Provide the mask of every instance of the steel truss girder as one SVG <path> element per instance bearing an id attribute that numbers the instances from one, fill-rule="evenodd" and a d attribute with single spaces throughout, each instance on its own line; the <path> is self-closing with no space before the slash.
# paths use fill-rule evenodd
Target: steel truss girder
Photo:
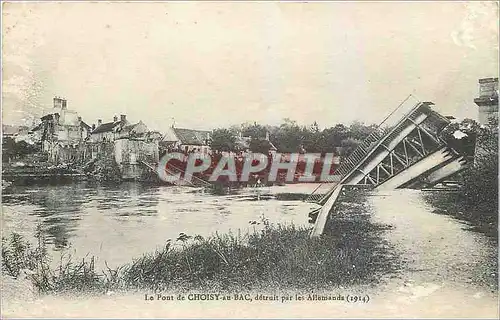
<path id="1" fill-rule="evenodd" d="M 367 173 L 357 169 L 357 171 L 362 173 L 364 176 L 358 184 L 361 184 L 377 186 L 397 174 L 401 171 L 406 169 L 416 162 L 421 160 L 442 144 L 440 141 L 420 125 L 416 125 L 416 128 L 409 134 L 397 145 L 391 150 L 385 145 L 381 143 L 381 147 L 389 151 L 388 155 L 371 171 Z M 399 148 L 402 152 L 395 151 Z"/>

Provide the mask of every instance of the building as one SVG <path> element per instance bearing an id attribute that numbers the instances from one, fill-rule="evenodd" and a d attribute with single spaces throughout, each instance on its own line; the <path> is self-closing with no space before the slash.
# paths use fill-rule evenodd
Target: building
<path id="1" fill-rule="evenodd" d="M 102 158 L 113 159 L 118 166 L 122 179 L 129 180 L 143 180 L 151 170 L 148 166 L 158 163 L 159 159 L 159 152 L 158 143 L 163 136 L 158 132 L 150 131 L 144 122 L 140 121 L 133 124 L 128 121 L 126 115 L 121 115 L 120 118 L 114 116 L 113 121 L 104 123 L 99 119 L 98 124 L 92 132 L 89 145 L 91 150 L 92 158 Z"/>
<path id="2" fill-rule="evenodd" d="M 498 121 L 498 78 L 484 78 L 479 80 L 479 97 L 474 100 L 479 110 L 479 123 L 482 125 L 486 125 L 490 123 L 490 121 Z"/>
<path id="3" fill-rule="evenodd" d="M 103 123 L 100 118 L 96 127 L 92 129 L 91 136 L 91 142 L 95 143 L 98 142 L 111 142 L 118 138 L 123 136 L 126 133 L 122 133 L 124 127 L 129 127 L 130 129 L 130 124 L 127 119 L 125 115 L 121 115 L 119 120 L 115 115 L 112 122 Z"/>
<path id="4" fill-rule="evenodd" d="M 150 170 L 146 164 L 153 165 L 159 163 L 159 155 L 158 140 L 149 140 L 134 138 L 130 138 L 120 138 L 114 141 L 114 159 L 119 167 L 121 174 L 121 178 L 127 180 L 139 180 L 145 177 Z"/>
<path id="5" fill-rule="evenodd" d="M 202 130 L 187 129 L 183 128 L 178 128 L 171 126 L 164 135 L 161 143 L 163 148 L 173 149 L 177 149 L 183 152 L 193 152 L 210 153 L 210 131 Z"/>
<path id="6" fill-rule="evenodd" d="M 84 142 L 88 140 L 91 131 L 91 127 L 83 121 L 76 111 L 67 109 L 67 100 L 56 96 L 53 100 L 53 109 L 47 114 L 40 118 L 41 123 L 29 131 L 33 140 L 41 143 L 41 150 L 48 153 L 49 161 L 54 163 L 73 162 L 85 159 Z"/>

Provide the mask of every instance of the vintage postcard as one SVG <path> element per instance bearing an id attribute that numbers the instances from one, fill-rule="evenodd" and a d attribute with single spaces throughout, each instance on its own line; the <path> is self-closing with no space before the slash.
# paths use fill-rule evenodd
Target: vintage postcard
<path id="1" fill-rule="evenodd" d="M 2 210 L 1 318 L 286 318 L 498 318 L 498 129 L 499 3 L 491 1 L 365 2 L 192 1 L 150 2 L 29 2 L 3 1 L 2 6 Z"/>

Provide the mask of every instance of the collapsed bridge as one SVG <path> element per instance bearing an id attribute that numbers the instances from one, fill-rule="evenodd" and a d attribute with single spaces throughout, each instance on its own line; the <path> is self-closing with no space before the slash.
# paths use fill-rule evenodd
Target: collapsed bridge
<path id="1" fill-rule="evenodd" d="M 400 188 L 410 188 L 417 189 L 434 186 L 467 167 L 468 163 L 468 156 L 440 136 L 443 129 L 450 124 L 450 120 L 432 109 L 433 103 L 416 101 L 411 95 L 386 118 L 341 164 L 336 173 L 340 178 L 340 182 L 333 187 L 325 194 L 318 193 L 319 187 L 308 197 L 306 201 L 317 203 L 322 207 L 309 213 L 311 220 L 315 224 L 310 236 L 314 237 L 322 234 L 330 213 L 342 190 L 346 186 L 357 186 L 370 189 L 385 190 Z"/>

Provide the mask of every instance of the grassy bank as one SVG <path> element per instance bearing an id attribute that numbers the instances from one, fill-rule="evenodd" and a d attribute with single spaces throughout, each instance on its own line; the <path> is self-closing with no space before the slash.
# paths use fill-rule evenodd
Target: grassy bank
<path id="1" fill-rule="evenodd" d="M 498 242 L 498 209 L 494 209 L 495 205 L 494 201 L 481 202 L 471 201 L 464 193 L 464 191 L 448 192 L 441 191 L 439 192 L 429 192 L 424 195 L 424 199 L 433 206 L 435 213 L 449 215 L 459 220 L 467 222 L 472 230 L 485 234 L 494 241 Z"/>
<path id="2" fill-rule="evenodd" d="M 163 248 L 145 255 L 117 269 L 96 270 L 93 258 L 77 261 L 63 259 L 57 268 L 49 267 L 50 263 L 42 234 L 38 234 L 38 245 L 30 245 L 17 234 L 2 240 L 2 266 L 5 273 L 13 277 L 28 276 L 38 290 L 43 293 L 73 291 L 100 292 L 135 289 L 162 290 L 180 290 L 207 289 L 219 291 L 265 290 L 319 290 L 351 285 L 377 282 L 383 273 L 391 272 L 394 261 L 389 248 L 384 245 L 380 237 L 383 228 L 370 224 L 366 217 L 363 206 L 347 206 L 342 215 L 332 220 L 332 226 L 329 233 L 319 239 L 309 239 L 309 228 L 286 225 L 271 225 L 264 218 L 260 223 L 262 228 L 250 234 L 230 234 L 216 235 L 206 238 L 181 234 L 178 239 L 167 242 Z"/>

